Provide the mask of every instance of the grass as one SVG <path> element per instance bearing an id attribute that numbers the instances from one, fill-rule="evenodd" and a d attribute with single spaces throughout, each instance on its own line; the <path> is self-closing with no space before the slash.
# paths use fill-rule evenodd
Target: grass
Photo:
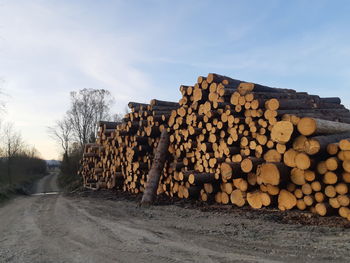
<path id="1" fill-rule="evenodd" d="M 64 190 L 62 191 L 70 192 L 77 189 L 78 188 L 82 187 L 82 179 L 79 175 L 75 174 L 62 174 L 62 172 L 58 178 L 58 183 L 60 188 Z"/>
<path id="2" fill-rule="evenodd" d="M 19 194 L 27 194 L 31 188 L 34 182 L 38 180 L 44 176 L 46 174 L 22 174 L 20 175 L 13 175 L 12 178 L 12 184 L 10 185 L 8 181 L 8 178 L 1 175 L 0 178 L 0 203 L 10 199 L 12 197 Z"/>

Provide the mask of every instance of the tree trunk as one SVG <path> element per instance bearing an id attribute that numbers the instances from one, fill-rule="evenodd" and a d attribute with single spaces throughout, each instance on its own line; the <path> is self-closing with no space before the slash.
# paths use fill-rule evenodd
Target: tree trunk
<path id="1" fill-rule="evenodd" d="M 153 203 L 154 199 L 158 186 L 162 170 L 163 170 L 167 155 L 169 143 L 169 135 L 165 128 L 161 134 L 160 141 L 156 151 L 151 170 L 149 172 L 148 176 L 148 180 L 145 191 L 142 198 L 141 205 L 150 205 Z"/>

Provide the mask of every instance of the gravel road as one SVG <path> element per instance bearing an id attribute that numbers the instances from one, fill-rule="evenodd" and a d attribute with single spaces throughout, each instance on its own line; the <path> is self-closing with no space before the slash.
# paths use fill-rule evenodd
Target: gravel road
<path id="1" fill-rule="evenodd" d="M 94 194 L 82 196 L 78 195 L 48 194 L 16 198 L 0 208 L 0 262 L 46 262 L 136 262 L 325 262 L 329 261 L 350 262 L 350 232 L 349 228 L 322 226 L 314 226 L 280 223 L 275 217 L 276 213 L 256 213 L 252 212 L 234 213 L 215 211 L 206 212 L 196 208 L 185 208 L 174 205 L 155 206 L 148 209 L 138 207 L 136 202 L 124 199 L 114 200 Z M 57 192 L 57 175 L 52 174 L 40 180 L 37 185 L 36 193 Z"/>

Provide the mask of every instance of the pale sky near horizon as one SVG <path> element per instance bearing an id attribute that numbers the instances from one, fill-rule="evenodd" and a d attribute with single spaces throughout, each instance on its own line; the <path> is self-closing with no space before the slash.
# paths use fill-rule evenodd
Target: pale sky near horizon
<path id="1" fill-rule="evenodd" d="M 0 116 L 0 120 L 12 120 L 26 142 L 36 147 L 45 159 L 59 158 L 60 150 L 47 134 L 47 127 L 62 117 L 69 107 L 69 91 L 87 88 L 102 88 L 110 90 L 116 101 L 112 112 L 123 112 L 128 101 L 147 102 L 153 98 L 177 101 L 181 97 L 178 88 L 181 84 L 194 84 L 198 76 L 215 72 L 239 79 L 277 87 L 290 88 L 326 97 L 340 96 L 344 105 L 350 107 L 350 2 L 337 0 L 284 1 L 280 0 L 253 1 L 165 0 L 76 1 L 24 0 L 0 0 L 0 87 L 4 95 L 0 98 L 6 102 L 6 112 Z"/>

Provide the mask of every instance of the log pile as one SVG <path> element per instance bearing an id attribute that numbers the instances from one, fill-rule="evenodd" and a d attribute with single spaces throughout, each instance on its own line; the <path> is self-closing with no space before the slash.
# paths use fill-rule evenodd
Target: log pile
<path id="1" fill-rule="evenodd" d="M 102 188 L 106 188 L 111 189 L 117 186 L 117 183 L 120 183 L 121 174 L 118 170 L 114 160 L 114 155 L 118 153 L 115 147 L 115 142 L 114 138 L 115 130 L 118 124 L 119 123 L 114 122 L 99 121 L 99 127 L 98 136 L 95 143 L 90 143 L 85 145 L 82 159 L 80 162 L 80 169 L 79 174 L 81 174 L 83 178 L 84 187 L 96 190 Z"/>
<path id="2" fill-rule="evenodd" d="M 281 211 L 296 208 L 313 212 L 323 216 L 337 214 L 350 220 L 350 198 L 348 192 L 350 179 L 350 112 L 341 103 L 339 98 L 324 98 L 295 90 L 274 88 L 248 82 L 244 82 L 220 75 L 211 73 L 206 77 L 199 77 L 193 86 L 180 86 L 182 96 L 179 103 L 153 100 L 149 104 L 129 103 L 131 111 L 112 131 L 106 126 L 102 128 L 97 144 L 86 145 L 81 171 L 86 186 L 98 182 L 99 186 L 109 188 L 120 187 L 125 191 L 136 193 L 143 192 L 149 170 L 158 144 L 161 131 L 166 128 L 170 136 L 169 155 L 159 182 L 157 194 L 164 194 L 170 197 L 189 198 L 197 198 L 203 201 L 213 200 L 218 203 L 240 206 L 248 205 L 256 209 L 267 206 L 277 206 Z"/>
<path id="3" fill-rule="evenodd" d="M 100 126 L 97 139 L 95 144 L 86 144 L 83 157 L 81 161 L 81 168 L 79 172 L 83 178 L 84 186 L 89 188 L 93 187 L 98 188 L 109 188 L 120 187 L 125 191 L 133 193 L 143 192 L 147 174 L 152 164 L 154 154 L 154 150 L 157 146 L 160 138 L 161 131 L 166 127 L 168 119 L 172 110 L 178 108 L 178 103 L 163 101 L 154 99 L 148 104 L 131 102 L 127 105 L 132 111 L 124 116 L 122 123 L 106 122 L 100 122 Z"/>
<path id="4" fill-rule="evenodd" d="M 149 104 L 143 104 L 132 102 L 128 104 L 129 108 L 131 109 L 131 113 L 127 114 L 124 119 L 122 124 L 117 126 L 115 137 L 118 145 L 118 154 L 115 155 L 116 165 L 120 169 L 124 179 L 123 190 L 133 193 L 143 192 L 146 181 L 146 177 L 151 167 L 154 155 L 154 149 L 156 149 L 159 142 L 161 131 L 166 128 L 166 126 L 171 110 L 178 108 L 178 103 L 174 102 L 170 102 L 153 99 Z"/>

